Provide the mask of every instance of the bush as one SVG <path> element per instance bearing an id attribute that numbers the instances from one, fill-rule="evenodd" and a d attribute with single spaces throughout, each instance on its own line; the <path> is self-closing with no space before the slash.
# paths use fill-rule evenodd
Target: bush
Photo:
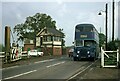
<path id="1" fill-rule="evenodd" d="M 114 51 L 118 49 L 119 44 L 119 40 L 114 40 L 116 41 L 112 41 L 108 42 L 107 46 L 107 50 L 110 51 L 114 50 Z"/>

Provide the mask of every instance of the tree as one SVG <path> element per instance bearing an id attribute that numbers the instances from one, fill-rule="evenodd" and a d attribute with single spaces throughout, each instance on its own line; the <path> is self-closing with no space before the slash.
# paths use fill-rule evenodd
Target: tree
<path id="1" fill-rule="evenodd" d="M 64 41 L 65 34 L 63 33 L 63 29 L 60 28 L 59 31 L 62 32 L 62 47 L 65 46 L 65 39 Z"/>
<path id="2" fill-rule="evenodd" d="M 14 32 L 16 32 L 18 37 L 17 41 L 18 40 L 19 41 L 23 41 L 25 38 L 30 39 L 34 39 L 34 44 L 36 44 L 36 35 L 41 29 L 45 27 L 56 28 L 56 21 L 55 21 L 51 18 L 52 17 L 46 14 L 45 14 L 41 13 L 43 14 L 37 13 L 33 16 L 31 16 L 27 17 L 25 22 L 21 24 L 17 24 L 14 28 Z"/>
<path id="3" fill-rule="evenodd" d="M 104 45 L 106 37 L 103 33 L 99 33 L 99 46 L 102 47 Z"/>

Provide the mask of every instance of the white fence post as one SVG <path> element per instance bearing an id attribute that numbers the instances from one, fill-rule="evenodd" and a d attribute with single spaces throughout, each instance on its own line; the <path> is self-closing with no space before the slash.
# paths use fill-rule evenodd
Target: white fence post
<path id="1" fill-rule="evenodd" d="M 101 65 L 103 68 L 104 64 L 104 55 L 102 47 L 101 48 Z"/>
<path id="2" fill-rule="evenodd" d="M 117 49 L 117 66 L 119 66 L 119 49 Z"/>

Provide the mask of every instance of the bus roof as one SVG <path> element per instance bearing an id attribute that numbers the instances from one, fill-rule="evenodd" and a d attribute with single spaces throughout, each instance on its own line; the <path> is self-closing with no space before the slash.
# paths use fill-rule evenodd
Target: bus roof
<path id="1" fill-rule="evenodd" d="M 87 27 L 96 28 L 91 24 L 79 24 L 75 26 L 77 27 L 75 28 L 83 27 Z"/>
<path id="2" fill-rule="evenodd" d="M 85 27 L 89 27 L 90 29 L 90 27 L 96 29 L 94 30 L 98 33 L 97 29 L 95 28 L 93 24 L 78 24 L 78 26 L 77 24 L 75 28 Z"/>

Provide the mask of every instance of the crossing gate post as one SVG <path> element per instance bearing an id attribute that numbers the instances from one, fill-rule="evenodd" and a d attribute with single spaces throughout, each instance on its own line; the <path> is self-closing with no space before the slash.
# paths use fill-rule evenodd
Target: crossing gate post
<path id="1" fill-rule="evenodd" d="M 104 56 L 102 46 L 101 49 L 101 66 L 104 67 Z"/>
<path id="2" fill-rule="evenodd" d="M 117 49 L 117 67 L 119 67 L 119 49 Z"/>

